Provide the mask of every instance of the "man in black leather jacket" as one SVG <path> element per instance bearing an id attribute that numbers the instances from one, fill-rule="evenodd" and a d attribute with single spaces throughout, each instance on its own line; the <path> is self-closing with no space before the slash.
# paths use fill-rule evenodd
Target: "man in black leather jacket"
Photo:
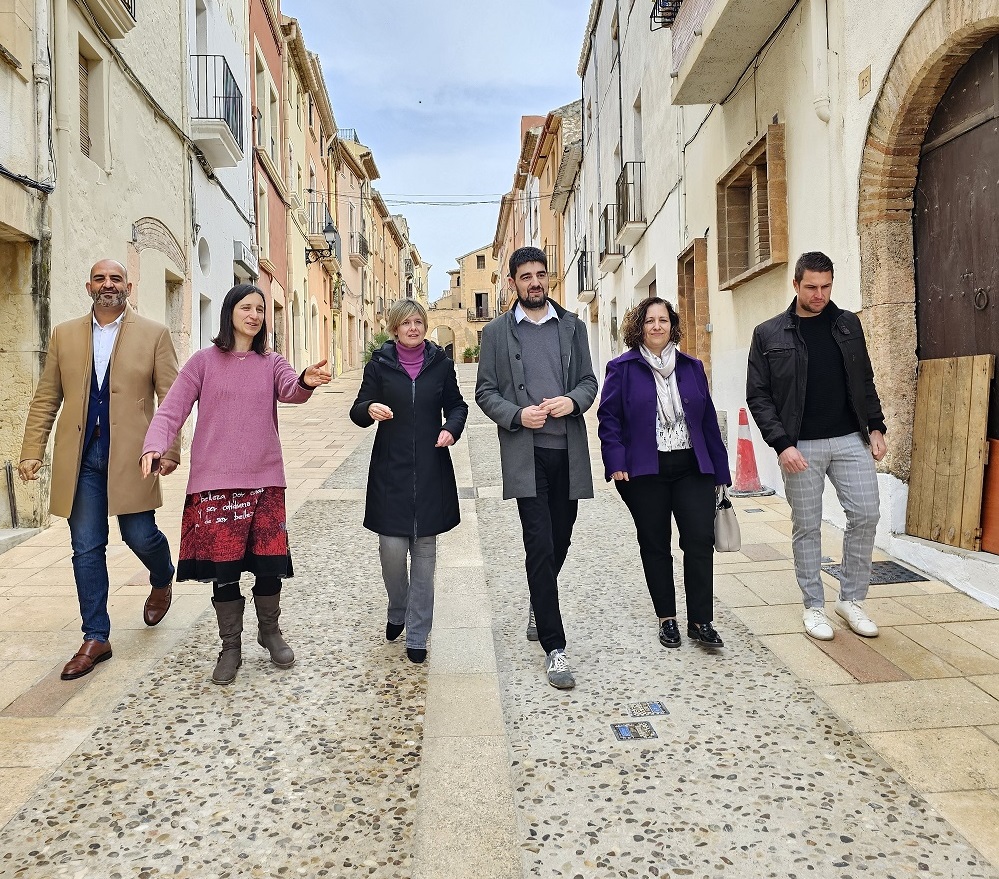
<path id="1" fill-rule="evenodd" d="M 820 575 L 822 502 L 826 474 L 833 484 L 846 515 L 839 600 L 834 608 L 856 634 L 874 638 L 879 631 L 862 606 L 868 590 L 875 533 L 880 511 L 875 463 L 886 455 L 884 418 L 860 321 L 855 314 L 839 309 L 831 300 L 833 264 L 825 254 L 811 251 L 799 257 L 794 274 L 795 299 L 786 311 L 754 328 L 747 375 L 747 403 L 765 441 L 777 452 L 792 517 L 792 539 L 796 576 L 804 601 L 803 621 L 806 633 L 819 640 L 831 640 L 835 632 L 824 610 L 824 591 Z"/>

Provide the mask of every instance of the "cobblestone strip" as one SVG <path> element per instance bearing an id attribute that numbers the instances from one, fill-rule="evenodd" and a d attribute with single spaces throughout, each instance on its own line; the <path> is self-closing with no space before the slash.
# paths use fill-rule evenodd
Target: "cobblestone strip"
<path id="1" fill-rule="evenodd" d="M 289 525 L 297 574 L 285 591 L 282 627 L 299 660 L 291 670 L 278 670 L 256 644 L 254 611 L 247 602 L 243 665 L 234 684 L 222 688 L 209 683 L 218 638 L 212 613 L 205 613 L 147 673 L 131 681 L 123 697 L 0 833 L 0 876 L 24 879 L 153 879 L 157 877 L 305 877 L 410 879 L 413 863 L 416 796 L 419 785 L 427 672 L 407 662 L 402 644 L 384 641 L 385 602 L 374 536 L 360 529 L 362 496 L 335 473 L 331 476 L 302 475 L 297 481 L 300 505 Z M 344 417 L 330 397 L 310 414 L 302 432 L 323 433 L 322 421 Z M 369 446 L 362 444 L 345 459 L 344 476 L 366 467 Z M 324 484 L 337 500 L 309 499 Z M 72 724 L 73 717 L 58 717 L 52 725 Z M 295 447 L 294 431 L 287 430 L 288 447 Z"/>
<path id="2" fill-rule="evenodd" d="M 498 500 L 499 464 L 495 431 L 474 407 L 467 435 L 478 492 L 477 514 L 491 606 L 503 716 L 512 753 L 512 768 L 525 876 L 576 879 L 623 877 L 856 877 L 865 876 L 999 877 L 989 864 L 855 733 L 804 686 L 723 607 L 717 607 L 716 624 L 728 647 L 714 654 L 686 641 L 679 650 L 663 650 L 656 637 L 656 620 L 643 579 L 632 522 L 613 489 L 598 487 L 596 498 L 581 502 L 574 540 L 561 581 L 562 607 L 569 639 L 568 655 L 579 682 L 575 691 L 556 692 L 544 681 L 542 652 L 523 637 L 527 597 L 515 504 Z M 648 720 L 658 738 L 618 742 L 612 724 Z M 661 701 L 670 714 L 651 718 L 635 716 L 638 702 Z"/>

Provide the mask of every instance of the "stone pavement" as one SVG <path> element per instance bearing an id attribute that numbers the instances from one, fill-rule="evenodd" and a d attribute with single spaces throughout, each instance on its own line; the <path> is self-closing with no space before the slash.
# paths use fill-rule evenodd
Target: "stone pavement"
<path id="1" fill-rule="evenodd" d="M 401 643 L 387 644 L 375 537 L 359 527 L 371 431 L 357 430 L 345 416 L 360 374 L 352 374 L 323 389 L 309 405 L 281 408 L 296 576 L 287 587 L 283 627 L 299 658 L 294 669 L 278 671 L 255 644 L 248 605 L 245 661 L 235 684 L 222 689 L 209 683 L 217 639 L 207 591 L 200 584 L 178 584 L 174 607 L 159 628 L 144 628 L 140 611 L 147 588 L 134 557 L 119 543 L 110 549 L 114 659 L 78 682 L 60 682 L 59 670 L 79 644 L 79 625 L 64 521 L 0 557 L 0 877 L 458 877 L 831 876 L 999 877 L 999 787 L 999 614 L 937 581 L 873 587 L 868 606 L 882 628 L 881 638 L 863 641 L 838 627 L 836 640 L 822 645 L 801 635 L 798 591 L 791 571 L 787 507 L 778 497 L 739 500 L 744 552 L 716 556 L 717 626 L 728 646 L 717 654 L 687 643 L 672 652 L 659 647 L 629 518 L 614 491 L 599 480 L 596 499 L 584 501 L 563 579 L 564 613 L 579 687 L 565 694 L 547 687 L 540 648 L 524 640 L 526 597 L 516 505 L 500 499 L 496 432 L 472 404 L 469 430 L 454 451 L 464 522 L 440 541 L 435 625 L 426 666 L 411 666 Z M 670 714 L 650 719 L 658 738 L 618 743 L 610 725 L 632 720 L 636 703 L 660 700 Z M 186 474 L 171 476 L 161 524 L 175 545 Z M 824 552 L 838 558 L 838 537 L 831 528 Z M 459 367 L 469 400 L 474 372 Z"/>

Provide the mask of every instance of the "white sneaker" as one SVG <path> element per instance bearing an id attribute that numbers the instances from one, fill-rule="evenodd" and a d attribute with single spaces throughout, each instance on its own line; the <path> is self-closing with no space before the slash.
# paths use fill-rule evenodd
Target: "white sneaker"
<path id="1" fill-rule="evenodd" d="M 546 672 L 549 683 L 554 687 L 560 689 L 572 689 L 575 685 L 575 679 L 569 667 L 564 650 L 555 649 L 548 654 Z"/>
<path id="2" fill-rule="evenodd" d="M 803 623 L 807 635 L 817 640 L 828 641 L 834 639 L 834 631 L 828 618 L 822 608 L 805 608 L 803 615 Z"/>
<path id="3" fill-rule="evenodd" d="M 853 632 L 864 637 L 874 638 L 880 634 L 877 626 L 867 615 L 861 602 L 840 600 L 836 602 L 835 609 L 836 614 L 845 620 Z"/>

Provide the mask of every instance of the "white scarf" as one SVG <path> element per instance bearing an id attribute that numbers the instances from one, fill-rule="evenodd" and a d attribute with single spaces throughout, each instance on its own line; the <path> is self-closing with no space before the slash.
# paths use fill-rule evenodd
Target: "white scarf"
<path id="1" fill-rule="evenodd" d="M 676 355 L 676 344 L 671 341 L 665 347 L 659 358 L 643 345 L 640 349 L 642 355 L 653 371 L 656 387 L 658 413 L 667 429 L 671 429 L 676 422 L 683 417 L 683 412 L 675 375 Z"/>

